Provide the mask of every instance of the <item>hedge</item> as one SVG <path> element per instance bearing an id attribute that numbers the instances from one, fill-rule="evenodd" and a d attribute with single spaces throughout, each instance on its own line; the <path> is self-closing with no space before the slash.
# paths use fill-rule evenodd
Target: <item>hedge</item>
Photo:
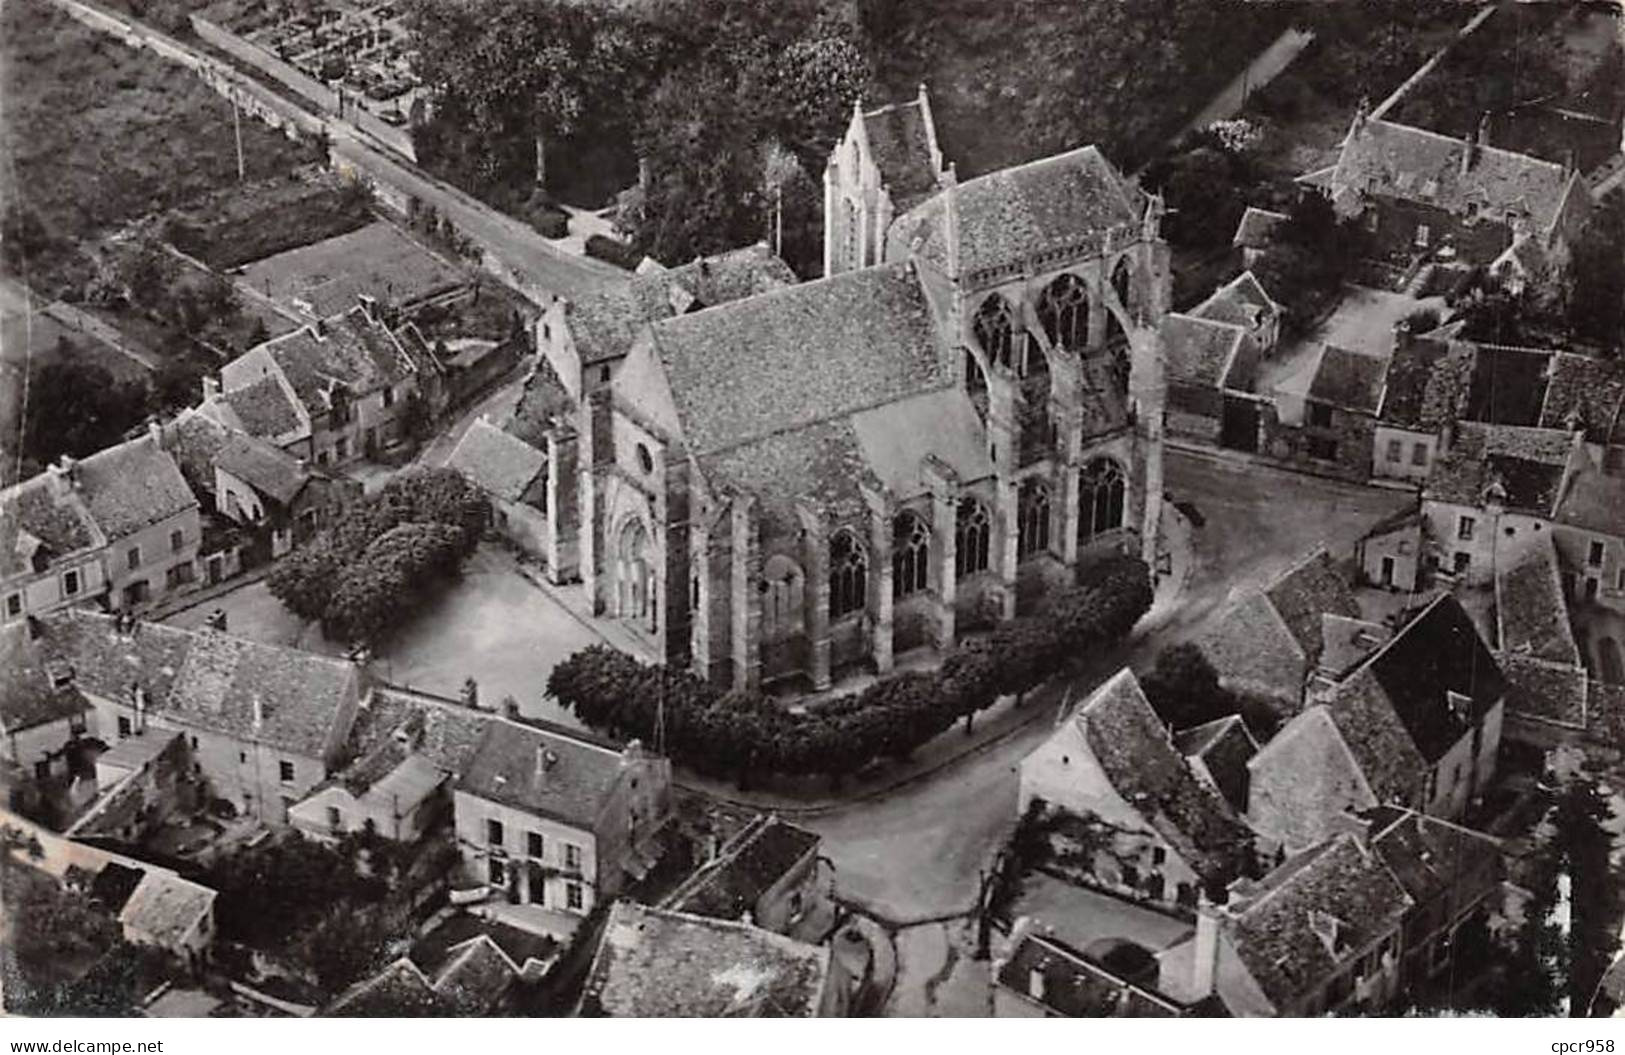
<path id="1" fill-rule="evenodd" d="M 587 255 L 629 270 L 635 270 L 641 262 L 643 256 L 630 245 L 602 235 L 595 234 L 589 236 L 585 241 L 584 248 Z"/>
<path id="2" fill-rule="evenodd" d="M 1001 695 L 1029 691 L 1093 651 L 1123 638 L 1151 605 L 1152 591 L 1148 567 L 1136 558 L 1114 557 L 1087 570 L 1078 584 L 1055 595 L 1044 613 L 1004 622 L 984 639 L 964 642 L 949 651 L 936 672 L 895 672 L 855 694 L 839 697 L 808 713 L 796 714 L 759 694 L 723 691 L 690 672 L 643 663 L 605 646 L 590 646 L 557 665 L 548 679 L 547 693 L 589 726 L 621 738 L 635 737 L 662 744 L 666 755 L 698 772 L 722 777 L 765 771 L 786 775 L 845 775 L 881 758 L 902 759 L 964 717 L 967 722 Z"/>

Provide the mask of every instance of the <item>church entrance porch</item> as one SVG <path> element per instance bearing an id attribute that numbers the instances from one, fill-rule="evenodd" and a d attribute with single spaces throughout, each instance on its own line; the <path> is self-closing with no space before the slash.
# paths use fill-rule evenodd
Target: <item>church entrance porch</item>
<path id="1" fill-rule="evenodd" d="M 613 567 L 613 593 L 615 608 L 613 614 L 622 621 L 647 634 L 654 635 L 660 627 L 658 577 L 650 537 L 641 520 L 632 519 L 622 527 L 617 542 Z"/>

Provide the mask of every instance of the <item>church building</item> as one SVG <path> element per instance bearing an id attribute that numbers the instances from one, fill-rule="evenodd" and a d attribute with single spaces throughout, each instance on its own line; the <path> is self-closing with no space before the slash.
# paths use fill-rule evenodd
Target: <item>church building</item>
<path id="1" fill-rule="evenodd" d="M 1010 617 L 1093 558 L 1124 551 L 1155 562 L 1160 511 L 1163 384 L 1160 327 L 1169 299 L 1168 251 L 1159 234 L 1162 204 L 1127 180 L 1092 146 L 960 182 L 942 159 L 924 90 L 912 103 L 855 113 L 825 172 L 826 276 L 660 317 L 640 327 L 610 385 L 584 393 L 576 422 L 558 433 L 579 446 L 579 575 L 595 614 L 619 620 L 646 642 L 651 655 L 741 690 L 783 682 L 824 689 L 846 668 L 891 669 L 898 654 L 921 647 L 947 648 L 961 634 Z"/>

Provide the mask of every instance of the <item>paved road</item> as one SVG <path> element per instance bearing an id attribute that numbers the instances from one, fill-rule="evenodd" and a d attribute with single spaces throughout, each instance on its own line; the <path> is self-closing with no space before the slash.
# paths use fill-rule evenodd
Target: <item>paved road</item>
<path id="1" fill-rule="evenodd" d="M 1015 824 L 1018 792 L 1016 765 L 1049 732 L 1050 722 L 1041 720 L 912 784 L 870 800 L 799 820 L 825 837 L 824 851 L 836 865 L 837 891 L 898 923 L 970 908 L 976 897 L 979 871 Z M 1158 650 L 1201 630 L 1235 586 L 1264 583 L 1322 543 L 1339 557 L 1349 555 L 1354 541 L 1374 522 L 1414 499 L 1404 494 L 1371 489 L 1260 466 L 1241 466 L 1198 455 L 1170 450 L 1165 461 L 1165 486 L 1177 501 L 1193 503 L 1205 522 L 1194 534 L 1194 566 L 1182 604 L 1132 648 L 1128 661 L 1139 670 L 1149 665 Z"/>

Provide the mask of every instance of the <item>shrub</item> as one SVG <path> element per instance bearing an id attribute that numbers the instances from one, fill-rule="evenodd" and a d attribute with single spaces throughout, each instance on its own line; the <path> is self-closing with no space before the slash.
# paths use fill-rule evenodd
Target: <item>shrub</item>
<path id="1" fill-rule="evenodd" d="M 950 651 L 936 672 L 900 672 L 882 678 L 859 693 L 833 699 L 810 714 L 795 715 L 754 694 L 724 692 L 688 672 L 647 665 L 604 646 L 592 646 L 569 657 L 551 672 L 546 691 L 588 726 L 661 744 L 666 754 L 700 772 L 724 777 L 760 769 L 787 775 L 848 775 L 881 758 L 904 758 L 963 717 L 967 722 L 1004 692 L 1023 692 L 1064 671 L 1069 662 L 1124 636 L 1151 605 L 1149 570 L 1139 560 L 1118 556 L 1091 567 L 1077 585 L 1060 593 L 1050 611 L 1002 623 L 988 639 L 963 642 Z"/>
<path id="2" fill-rule="evenodd" d="M 602 235 L 593 234 L 586 239 L 585 250 L 587 255 L 629 270 L 635 269 L 641 261 L 641 256 L 633 247 Z"/>

